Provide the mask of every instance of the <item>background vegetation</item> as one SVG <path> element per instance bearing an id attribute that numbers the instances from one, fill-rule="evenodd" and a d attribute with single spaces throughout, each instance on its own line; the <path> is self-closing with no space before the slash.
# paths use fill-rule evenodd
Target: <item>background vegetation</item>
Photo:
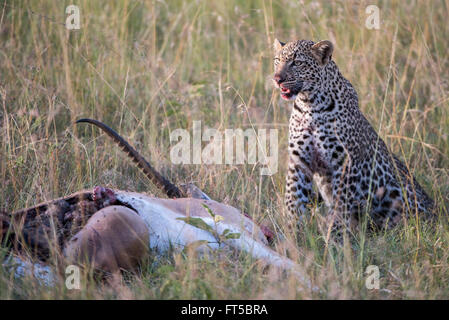
<path id="1" fill-rule="evenodd" d="M 98 185 L 161 195 L 109 139 L 92 127 L 73 125 L 76 118 L 89 117 L 104 121 L 124 136 L 159 170 L 178 183 L 193 182 L 213 198 L 246 211 L 257 221 L 269 224 L 279 236 L 274 245 L 279 252 L 288 252 L 323 291 L 317 294 L 303 289 L 295 279 L 264 268 L 246 256 L 221 255 L 204 259 L 178 254 L 148 260 L 137 275 L 129 275 L 115 286 L 98 285 L 88 277 L 82 280 L 82 290 L 67 291 L 62 281 L 52 288 L 41 286 L 33 279 L 19 280 L 0 267 L 0 298 L 139 298 L 291 299 L 314 298 L 449 298 L 449 225 L 444 215 L 434 227 L 413 219 L 404 226 L 372 237 L 359 234 L 354 244 L 341 247 L 327 246 L 317 228 L 316 217 L 311 215 L 297 234 L 287 233 L 282 201 L 286 169 L 288 122 L 290 107 L 271 86 L 273 39 L 330 39 L 335 45 L 334 59 L 358 92 L 361 109 L 389 146 L 409 167 L 426 190 L 438 203 L 442 214 L 449 205 L 449 109 L 448 80 L 449 60 L 448 25 L 449 6 L 447 1 L 304 1 L 272 0 L 228 1 L 102 1 L 0 0 L 0 209 L 12 211 Z M 194 120 L 201 120 L 205 128 L 279 128 L 279 171 L 271 177 L 260 175 L 258 165 L 172 165 L 169 159 L 169 133 L 176 128 L 191 129 Z M 65 30 L 65 7 L 70 4 L 79 5 L 81 14 L 81 30 Z M 379 265 L 381 275 L 380 290 L 368 290 L 365 285 L 367 265 Z M 367 30 L 365 8 L 371 4 L 380 6 L 380 30 Z"/>

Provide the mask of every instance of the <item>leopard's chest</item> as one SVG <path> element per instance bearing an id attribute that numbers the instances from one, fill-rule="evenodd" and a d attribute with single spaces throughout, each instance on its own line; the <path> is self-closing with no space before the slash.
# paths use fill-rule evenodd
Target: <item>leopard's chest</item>
<path id="1" fill-rule="evenodd" d="M 289 152 L 290 156 L 303 163 L 313 174 L 318 173 L 322 175 L 328 174 L 332 167 L 332 151 L 333 147 L 331 142 L 335 140 L 332 131 L 330 127 L 322 124 L 323 121 L 316 121 L 313 117 L 306 115 L 299 117 L 292 117 L 289 127 Z"/>
<path id="2" fill-rule="evenodd" d="M 290 124 L 289 149 L 290 159 L 301 166 L 301 167 L 315 183 L 326 203 L 331 203 L 332 199 L 332 178 L 336 163 L 339 157 L 336 156 L 338 141 L 335 135 L 335 131 L 326 119 L 317 119 L 307 114 L 302 114 L 301 117 L 297 116 L 291 118 Z"/>

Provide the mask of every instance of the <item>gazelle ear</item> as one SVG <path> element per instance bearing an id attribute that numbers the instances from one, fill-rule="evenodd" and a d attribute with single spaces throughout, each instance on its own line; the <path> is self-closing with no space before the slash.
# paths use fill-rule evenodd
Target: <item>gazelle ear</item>
<path id="1" fill-rule="evenodd" d="M 333 45 L 330 41 L 326 40 L 324 40 L 318 42 L 311 47 L 311 53 L 314 57 L 319 63 L 319 64 L 323 66 L 325 65 L 331 60 L 333 51 Z"/>
<path id="2" fill-rule="evenodd" d="M 279 50 L 286 44 L 282 42 L 277 39 L 275 39 L 273 45 L 275 52 L 279 51 Z"/>

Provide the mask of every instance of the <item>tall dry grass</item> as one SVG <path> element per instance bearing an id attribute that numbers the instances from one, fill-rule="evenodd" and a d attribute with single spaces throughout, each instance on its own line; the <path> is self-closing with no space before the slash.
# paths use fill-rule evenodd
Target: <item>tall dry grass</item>
<path id="1" fill-rule="evenodd" d="M 160 194 L 112 142 L 91 127 L 76 127 L 73 122 L 80 117 L 91 117 L 109 124 L 130 141 L 159 170 L 176 182 L 193 182 L 212 197 L 246 211 L 258 221 L 268 223 L 285 239 L 275 244 L 280 252 L 288 252 L 323 291 L 319 294 L 302 290 L 295 279 L 263 268 L 246 256 L 221 256 L 202 259 L 178 254 L 147 261 L 138 275 L 129 275 L 116 287 L 98 285 L 87 275 L 82 279 L 83 290 L 68 291 L 62 282 L 50 289 L 31 279 L 15 279 L 10 272 L 0 268 L 0 298 L 353 298 L 449 298 L 449 226 L 443 214 L 449 206 L 449 105 L 448 86 L 449 46 L 447 42 L 449 5 L 448 1 L 188 1 L 74 1 L 81 9 L 81 30 L 68 32 L 64 27 L 65 9 L 73 1 L 0 1 L 0 6 L 0 209 L 11 211 L 97 185 Z M 342 247 L 326 246 L 314 216 L 307 217 L 304 227 L 296 234 L 286 232 L 287 221 L 282 216 L 287 135 L 290 106 L 282 101 L 271 85 L 272 53 L 271 45 L 275 37 L 282 40 L 303 39 L 330 39 L 335 45 L 334 60 L 359 93 L 360 107 L 390 148 L 406 163 L 429 194 L 438 202 L 442 217 L 435 227 L 413 221 L 404 226 L 372 237 L 359 234 L 354 244 Z M 201 120 L 204 127 L 229 128 L 269 127 L 279 129 L 279 171 L 271 177 L 260 176 L 258 167 L 251 165 L 172 165 L 169 158 L 170 132 L 177 128 L 191 129 L 194 120 Z M 365 7 L 375 3 L 380 9 L 381 25 L 379 31 L 365 28 Z M 381 273 L 381 290 L 368 290 L 365 285 L 367 265 L 378 265 Z"/>

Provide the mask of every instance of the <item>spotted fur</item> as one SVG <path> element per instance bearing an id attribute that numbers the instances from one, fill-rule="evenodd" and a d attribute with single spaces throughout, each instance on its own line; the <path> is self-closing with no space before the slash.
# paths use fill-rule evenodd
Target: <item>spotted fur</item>
<path id="1" fill-rule="evenodd" d="M 342 235 L 342 227 L 349 227 L 359 220 L 361 214 L 368 213 L 373 226 L 380 227 L 390 227 L 395 225 L 410 213 L 428 217 L 431 213 L 434 206 L 433 202 L 399 159 L 392 154 L 359 109 L 357 93 L 349 81 L 343 77 L 332 58 L 333 46 L 329 41 L 314 42 L 306 40 L 282 43 L 276 39 L 274 64 L 275 68 L 274 81 L 284 99 L 295 101 L 289 124 L 289 159 L 286 185 L 285 202 L 289 213 L 302 215 L 307 209 L 310 203 L 321 196 L 329 210 L 327 219 L 332 222 L 334 234 Z M 315 183 L 318 193 L 311 187 Z"/>

